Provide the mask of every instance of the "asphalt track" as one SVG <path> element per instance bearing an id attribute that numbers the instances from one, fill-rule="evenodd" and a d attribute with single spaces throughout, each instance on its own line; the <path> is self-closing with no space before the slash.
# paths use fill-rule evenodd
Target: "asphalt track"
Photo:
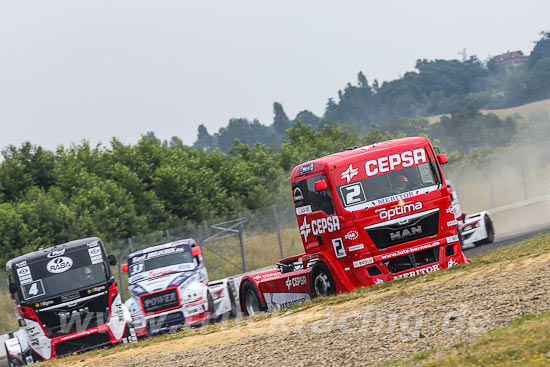
<path id="1" fill-rule="evenodd" d="M 547 226 L 516 233 L 512 235 L 501 237 L 497 237 L 493 243 L 479 246 L 470 245 L 463 248 L 464 253 L 469 257 L 473 257 L 479 254 L 488 252 L 493 251 L 501 247 L 507 246 L 519 241 L 525 240 L 530 238 L 541 234 L 550 233 L 550 226 Z M 0 367 L 8 367 L 7 360 L 3 359 L 0 362 Z"/>

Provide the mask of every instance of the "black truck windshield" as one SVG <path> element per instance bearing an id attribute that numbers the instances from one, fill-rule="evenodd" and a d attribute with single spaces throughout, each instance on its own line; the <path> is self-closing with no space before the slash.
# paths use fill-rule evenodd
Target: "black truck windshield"
<path id="1" fill-rule="evenodd" d="M 164 267 L 184 264 L 188 264 L 190 268 L 194 263 L 194 258 L 189 247 L 182 246 L 175 247 L 157 250 L 142 254 L 136 254 L 128 259 L 129 273 L 130 277 L 139 273 Z"/>
<path id="2" fill-rule="evenodd" d="M 436 164 L 432 162 L 423 164 L 402 169 L 356 181 L 350 184 L 342 185 L 337 188 L 338 194 L 343 206 L 349 211 L 364 209 L 369 207 L 403 199 L 427 192 L 441 184 Z"/>
<path id="3" fill-rule="evenodd" d="M 97 246 L 96 251 L 99 251 L 99 255 L 92 256 L 89 251 L 94 249 L 85 248 L 70 252 L 54 258 L 46 258 L 31 262 L 27 265 L 16 269 L 18 276 L 22 295 L 24 300 L 36 301 L 42 299 L 52 298 L 66 293 L 106 282 L 108 278 L 108 271 L 100 249 Z"/>

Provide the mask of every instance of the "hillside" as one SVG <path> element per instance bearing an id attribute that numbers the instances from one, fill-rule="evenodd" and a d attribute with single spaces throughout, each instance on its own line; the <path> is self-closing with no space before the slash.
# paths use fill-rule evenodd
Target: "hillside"
<path id="1" fill-rule="evenodd" d="M 481 112 L 485 114 L 490 113 L 496 114 L 499 118 L 503 119 L 507 117 L 512 116 L 516 114 L 520 115 L 522 118 L 527 119 L 529 118 L 530 114 L 537 113 L 545 113 L 550 115 L 550 99 L 546 99 L 544 100 L 538 101 L 514 107 L 501 109 L 497 109 L 481 110 Z M 442 114 L 426 117 L 430 124 L 438 122 L 442 116 L 446 116 L 450 117 L 450 114 Z"/>
<path id="2" fill-rule="evenodd" d="M 205 329 L 151 338 L 141 343 L 72 357 L 54 362 L 57 366 L 164 366 L 229 365 L 278 366 L 284 363 L 298 366 L 315 365 L 386 365 L 402 363 L 408 365 L 421 360 L 446 356 L 452 348 L 458 348 L 465 343 L 472 343 L 488 331 L 509 326 L 512 321 L 531 313 L 538 313 L 550 310 L 550 270 L 547 265 L 550 260 L 550 235 L 544 235 L 474 258 L 471 264 L 426 276 L 394 282 L 337 297 L 320 299 L 282 313 L 262 316 L 257 320 L 234 321 Z M 527 361 L 545 356 L 543 349 L 519 345 Z M 523 335 L 516 343 L 524 344 L 531 336 Z M 547 328 L 536 335 L 550 337 Z M 500 354 L 502 348 L 495 347 L 491 352 Z M 517 345 L 508 345 L 506 350 L 514 349 Z M 548 322 L 541 315 L 540 322 Z M 488 335 L 501 335 L 496 332 Z"/>

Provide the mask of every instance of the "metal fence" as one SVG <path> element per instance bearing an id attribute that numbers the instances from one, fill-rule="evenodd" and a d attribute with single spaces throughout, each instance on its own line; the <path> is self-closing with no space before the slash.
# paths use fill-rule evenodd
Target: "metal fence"
<path id="1" fill-rule="evenodd" d="M 151 246 L 188 238 L 192 238 L 201 246 L 206 266 L 211 280 L 219 279 L 274 264 L 284 257 L 299 254 L 303 250 L 292 202 L 281 205 L 275 205 L 223 218 L 214 218 L 183 227 L 168 229 L 144 235 L 106 243 L 108 252 L 116 256 L 118 260 L 117 268 L 112 270 L 117 274 L 123 299 L 127 294 L 127 276 L 121 272 L 121 264 L 126 262 L 128 254 Z"/>

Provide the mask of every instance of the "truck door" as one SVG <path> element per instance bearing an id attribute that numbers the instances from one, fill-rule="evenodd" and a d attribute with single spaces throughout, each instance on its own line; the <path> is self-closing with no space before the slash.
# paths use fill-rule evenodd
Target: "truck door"
<path id="1" fill-rule="evenodd" d="M 318 191 L 315 186 L 316 182 L 323 180 L 327 181 L 325 174 L 319 174 L 293 183 L 292 187 L 297 219 L 302 239 L 306 252 L 315 248 L 324 243 L 324 236 L 330 232 L 327 221 L 331 219 L 330 228 L 333 229 L 332 218 L 327 218 L 334 214 L 334 207 L 331 194 L 329 189 L 322 190 Z M 322 227 L 319 226 L 322 222 Z"/>

